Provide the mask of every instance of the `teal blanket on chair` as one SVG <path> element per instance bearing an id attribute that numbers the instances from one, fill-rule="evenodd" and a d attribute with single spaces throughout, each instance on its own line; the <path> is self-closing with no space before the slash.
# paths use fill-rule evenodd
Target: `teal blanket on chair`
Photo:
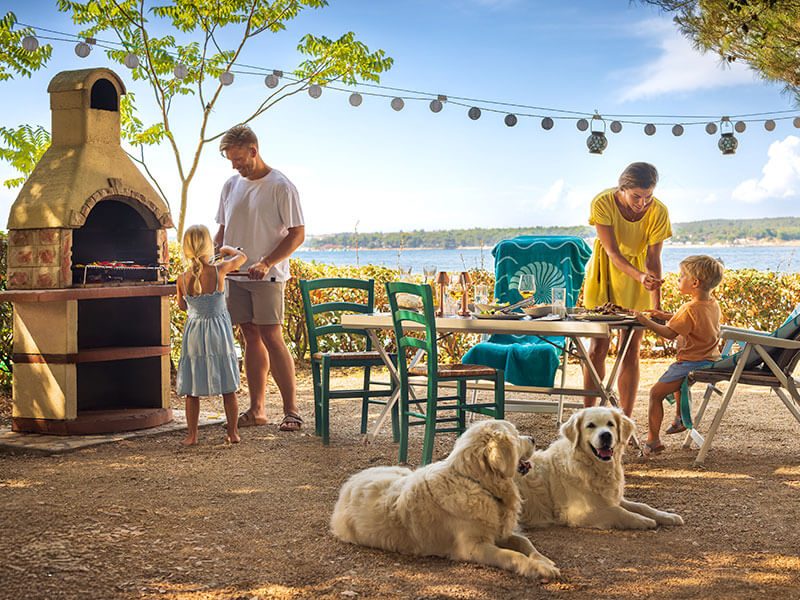
<path id="1" fill-rule="evenodd" d="M 512 303 L 523 299 L 517 290 L 520 274 L 533 273 L 536 283 L 535 301 L 539 304 L 551 303 L 551 287 L 564 287 L 567 292 L 567 306 L 574 306 L 578 299 L 591 249 L 583 239 L 573 236 L 520 236 L 499 242 L 492 251 L 495 261 L 495 301 Z M 485 365 L 504 370 L 506 381 L 516 385 L 544 387 L 552 387 L 561 352 L 555 345 L 535 336 L 492 335 L 487 341 L 477 344 L 464 355 L 461 363 Z M 560 337 L 546 338 L 562 348 L 565 339 Z"/>

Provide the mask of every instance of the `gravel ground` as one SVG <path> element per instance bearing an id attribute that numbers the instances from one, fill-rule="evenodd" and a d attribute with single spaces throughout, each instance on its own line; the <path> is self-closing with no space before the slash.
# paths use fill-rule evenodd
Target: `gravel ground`
<path id="1" fill-rule="evenodd" d="M 330 535 L 327 523 L 340 486 L 349 475 L 368 466 L 395 464 L 398 451 L 387 428 L 366 448 L 358 432 L 359 411 L 355 401 L 337 401 L 332 411 L 332 441 L 326 448 L 313 435 L 313 409 L 310 373 L 299 372 L 300 406 L 307 423 L 302 433 L 278 432 L 279 404 L 276 388 L 267 389 L 272 424 L 242 430 L 242 444 L 226 446 L 222 427 L 201 428 L 199 447 L 180 448 L 181 432 L 133 439 L 55 456 L 0 454 L 0 504 L 3 524 L 0 539 L 0 597 L 17 599 L 140 598 L 249 600 L 255 598 L 462 598 L 467 599 L 582 598 L 800 598 L 800 427 L 773 393 L 740 387 L 703 469 L 692 467 L 695 451 L 681 449 L 679 436 L 669 436 L 667 451 L 647 461 L 626 454 L 627 497 L 681 513 L 687 525 L 644 532 L 557 528 L 526 531 L 536 547 L 560 566 L 564 579 L 543 585 L 495 568 L 434 558 L 412 557 L 341 543 Z M 541 448 L 557 436 L 553 415 L 507 414 L 522 432 L 533 434 Z M 640 431 L 646 431 L 647 388 L 664 370 L 666 361 L 643 361 L 642 387 L 633 416 Z M 452 447 L 453 437 L 440 436 L 435 455 L 443 458 Z M 8 398 L 0 402 L 0 418 L 7 424 L 10 413 Z M 205 402 L 204 410 L 221 410 L 220 398 Z M 412 432 L 412 450 L 421 448 L 420 430 Z M 239 403 L 247 405 L 245 387 Z"/>

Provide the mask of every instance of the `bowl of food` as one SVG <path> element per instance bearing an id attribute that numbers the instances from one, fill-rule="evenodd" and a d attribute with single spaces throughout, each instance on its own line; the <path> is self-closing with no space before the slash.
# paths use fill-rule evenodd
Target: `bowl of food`
<path id="1" fill-rule="evenodd" d="M 555 312 L 554 307 L 550 304 L 540 304 L 536 305 L 533 305 L 522 309 L 525 313 L 533 318 L 537 318 L 545 316 Z"/>

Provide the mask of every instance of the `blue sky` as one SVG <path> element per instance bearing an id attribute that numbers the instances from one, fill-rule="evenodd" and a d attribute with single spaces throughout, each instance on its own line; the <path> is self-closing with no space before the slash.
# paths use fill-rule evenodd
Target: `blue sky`
<path id="1" fill-rule="evenodd" d="M 789 119 L 777 121 L 775 131 L 767 132 L 762 121 L 749 119 L 735 155 L 723 156 L 717 148 L 719 133 L 709 136 L 702 125 L 687 126 L 683 137 L 672 136 L 672 123 L 717 120 L 722 116 L 782 111 L 796 108 L 792 98 L 740 65 L 721 70 L 716 56 L 699 54 L 677 32 L 669 17 L 627 0 L 548 2 L 536 0 L 330 0 L 329 7 L 304 13 L 279 34 L 261 36 L 249 46 L 240 62 L 291 71 L 299 62 L 296 44 L 306 31 L 335 38 L 351 30 L 373 50 L 382 48 L 396 63 L 381 79 L 381 85 L 445 95 L 589 113 L 674 116 L 670 118 L 629 118 L 643 124 L 625 123 L 620 134 L 607 133 L 610 143 L 602 155 L 589 155 L 585 143 L 588 132 L 578 131 L 574 120 L 557 120 L 553 130 L 543 131 L 539 118 L 520 117 L 516 127 L 504 126 L 503 115 L 485 110 L 478 121 L 469 120 L 466 107 L 447 104 L 439 114 L 431 113 L 426 102 L 408 100 L 399 113 L 390 107 L 390 99 L 365 96 L 361 107 L 349 106 L 348 93 L 325 90 L 319 100 L 302 93 L 284 101 L 253 122 L 265 161 L 290 177 L 299 188 L 309 234 L 359 230 L 365 231 L 586 224 L 590 200 L 596 193 L 615 184 L 623 167 L 638 159 L 654 163 L 662 176 L 655 194 L 669 206 L 672 222 L 769 216 L 800 216 L 796 197 L 800 183 L 800 132 Z M 74 55 L 74 42 L 53 42 L 53 59 L 47 69 L 30 78 L 0 83 L 0 124 L 49 123 L 48 82 L 58 71 L 110 65 L 136 94 L 145 120 L 152 114 L 148 90 L 132 80 L 125 66 L 111 65 L 97 49 L 85 60 Z M 220 188 L 232 171 L 212 146 L 207 146 L 189 195 L 188 223 L 213 224 Z M 212 119 L 211 130 L 220 131 L 244 118 L 267 92 L 262 76 L 239 75 L 224 93 Z M 49 1 L 8 2 L 20 22 L 76 34 L 79 29 Z M 147 156 L 176 213 L 180 194 L 172 154 L 165 148 L 149 150 Z M 197 99 L 181 99 L 172 111 L 182 149 L 188 152 L 196 141 Z M 18 191 L 1 188 L 0 213 L 6 215 Z M 659 123 L 654 136 L 644 135 L 643 122 Z M 0 164 L 0 179 L 12 175 Z M 685 119 L 696 114 L 710 119 Z"/>

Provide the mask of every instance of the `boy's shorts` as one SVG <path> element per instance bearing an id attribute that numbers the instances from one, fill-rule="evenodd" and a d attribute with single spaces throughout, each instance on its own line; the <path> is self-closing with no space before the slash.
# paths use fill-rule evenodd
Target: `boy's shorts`
<path id="1" fill-rule="evenodd" d="M 677 361 L 671 364 L 665 373 L 657 380 L 662 383 L 668 383 L 678 381 L 683 379 L 692 371 L 709 366 L 713 363 L 713 361 L 703 360 L 698 361 Z"/>
<path id="2" fill-rule="evenodd" d="M 277 282 L 227 278 L 225 291 L 227 307 L 233 324 L 252 323 L 262 325 L 282 324 L 284 319 L 284 291 L 286 282 Z"/>

